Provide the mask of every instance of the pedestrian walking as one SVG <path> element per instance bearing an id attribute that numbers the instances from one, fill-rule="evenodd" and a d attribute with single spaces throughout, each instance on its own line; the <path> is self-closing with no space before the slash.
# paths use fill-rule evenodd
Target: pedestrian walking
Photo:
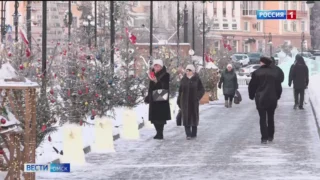
<path id="1" fill-rule="evenodd" d="M 282 88 L 277 76 L 277 70 L 271 67 L 272 60 L 266 57 L 261 57 L 260 60 L 261 67 L 252 73 L 252 78 L 249 84 L 248 89 L 249 93 L 249 97 L 251 100 L 255 99 L 256 107 L 258 111 L 260 119 L 261 143 L 265 144 L 268 142 L 272 142 L 274 138 L 275 127 L 274 126 L 274 116 L 275 110 L 277 106 L 277 102 L 280 98 L 282 93 Z"/>
<path id="2" fill-rule="evenodd" d="M 178 99 L 177 98 L 177 103 L 181 111 L 182 124 L 185 128 L 185 132 L 188 140 L 192 139 L 197 137 L 197 127 L 199 123 L 199 102 L 205 92 L 205 90 L 202 83 L 200 78 L 196 72 L 195 73 L 195 68 L 192 64 L 188 64 L 186 68 L 186 72 L 182 79 L 180 83 Z"/>
<path id="3" fill-rule="evenodd" d="M 272 62 L 271 67 L 276 69 L 277 73 L 277 76 L 280 83 L 282 83 L 284 80 L 284 73 L 281 68 L 276 65 L 276 61 L 275 61 L 274 57 L 271 57 Z"/>
<path id="4" fill-rule="evenodd" d="M 235 95 L 235 93 L 238 88 L 237 76 L 231 64 L 228 64 L 226 70 L 223 71 L 221 75 L 219 84 L 218 86 L 220 90 L 223 83 L 223 92 L 225 99 L 225 107 L 227 108 L 231 108 L 232 106 L 232 102 Z"/>
<path id="5" fill-rule="evenodd" d="M 154 139 L 162 139 L 164 138 L 163 134 L 164 126 L 165 125 L 167 120 L 171 120 L 171 114 L 169 100 L 169 83 L 170 77 L 169 72 L 168 74 L 166 68 L 163 64 L 163 61 L 160 59 L 156 59 L 158 60 L 153 60 L 153 66 L 152 71 L 148 75 L 150 80 L 149 85 L 148 94 L 145 98 L 145 102 L 150 105 L 149 106 L 149 119 L 151 122 L 155 127 L 157 133 L 154 137 Z"/>
<path id="6" fill-rule="evenodd" d="M 309 80 L 309 70 L 303 58 L 300 54 L 297 54 L 295 60 L 296 58 L 296 62 L 291 68 L 289 74 L 289 82 L 288 84 L 290 88 L 293 81 L 294 97 L 295 102 L 294 106 L 294 109 L 297 109 L 297 107 L 302 110 L 304 109 L 303 104 L 304 106 L 304 100 L 305 90 L 308 86 Z"/>

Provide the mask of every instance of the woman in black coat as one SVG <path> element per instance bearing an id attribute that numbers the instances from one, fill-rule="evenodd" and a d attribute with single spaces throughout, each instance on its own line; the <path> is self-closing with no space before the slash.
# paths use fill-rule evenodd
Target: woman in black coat
<path id="1" fill-rule="evenodd" d="M 157 101 L 153 99 L 153 91 L 157 90 L 164 89 L 169 91 L 169 85 L 170 76 L 163 64 L 162 60 L 158 59 L 153 61 L 153 67 L 152 72 L 154 72 L 156 76 L 149 76 L 150 81 L 149 85 L 148 94 L 146 98 L 145 97 L 145 102 L 149 104 L 149 119 L 154 126 L 157 132 L 154 138 L 155 139 L 163 139 L 163 130 L 167 120 L 171 120 L 171 114 L 169 100 L 169 93 L 168 91 L 168 95 L 167 100 L 163 101 Z"/>
<path id="2" fill-rule="evenodd" d="M 225 97 L 225 107 L 227 108 L 231 108 L 232 106 L 232 102 L 235 95 L 235 93 L 238 88 L 237 76 L 233 69 L 232 65 L 230 64 L 228 64 L 226 70 L 222 72 L 218 88 L 221 89 L 221 85 L 223 84 L 223 93 Z"/>
<path id="3" fill-rule="evenodd" d="M 199 102 L 203 95 L 204 95 L 205 91 L 201 81 L 199 77 L 195 72 L 195 67 L 192 65 L 188 65 L 186 68 L 186 73 L 182 79 L 181 80 L 179 90 L 179 95 L 177 101 L 178 106 L 181 110 L 182 122 L 185 127 L 185 130 L 188 141 L 189 140 L 193 138 L 196 138 L 197 134 L 197 127 L 199 123 Z"/>

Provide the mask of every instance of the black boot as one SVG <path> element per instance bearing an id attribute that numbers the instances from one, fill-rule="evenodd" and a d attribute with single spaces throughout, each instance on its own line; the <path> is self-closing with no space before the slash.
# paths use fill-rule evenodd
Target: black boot
<path id="1" fill-rule="evenodd" d="M 157 124 L 153 125 L 155 126 L 157 133 L 155 137 L 153 138 L 155 139 L 159 139 L 159 140 L 163 139 L 163 133 L 164 125 L 162 124 Z"/>

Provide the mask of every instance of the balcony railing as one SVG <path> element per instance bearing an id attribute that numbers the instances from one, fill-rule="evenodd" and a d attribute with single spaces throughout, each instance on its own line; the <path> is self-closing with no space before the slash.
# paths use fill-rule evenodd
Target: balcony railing
<path id="1" fill-rule="evenodd" d="M 299 18 L 306 18 L 308 14 L 308 13 L 309 12 L 305 11 L 298 10 L 297 13 L 296 17 Z"/>

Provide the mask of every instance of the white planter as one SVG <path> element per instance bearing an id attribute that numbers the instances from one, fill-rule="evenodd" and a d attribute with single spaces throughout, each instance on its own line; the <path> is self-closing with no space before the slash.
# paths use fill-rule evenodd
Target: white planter
<path id="1" fill-rule="evenodd" d="M 85 155 L 83 149 L 84 148 L 83 144 L 83 139 L 82 128 L 81 126 L 69 124 L 70 125 L 65 125 L 63 131 L 63 155 L 60 159 L 61 163 L 69 163 L 77 165 L 83 165 L 85 162 Z"/>
<path id="2" fill-rule="evenodd" d="M 92 151 L 95 152 L 106 153 L 111 152 L 115 152 L 114 148 L 113 133 L 113 127 L 112 120 L 105 116 L 101 117 L 96 117 L 95 124 L 94 133 L 95 131 L 95 141 L 93 145 L 92 146 Z"/>
<path id="3" fill-rule="evenodd" d="M 121 135 L 122 138 L 127 139 L 131 139 L 135 140 L 140 138 L 140 135 L 138 127 L 137 118 L 137 114 L 133 109 L 125 108 L 124 109 L 122 119 L 123 127 Z"/>

